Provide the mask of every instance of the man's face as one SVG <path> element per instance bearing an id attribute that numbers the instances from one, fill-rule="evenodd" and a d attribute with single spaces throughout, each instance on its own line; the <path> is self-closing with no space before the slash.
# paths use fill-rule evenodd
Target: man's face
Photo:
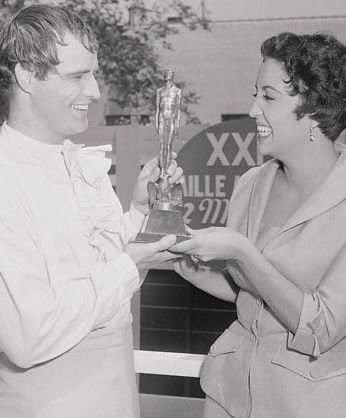
<path id="1" fill-rule="evenodd" d="M 32 125 L 39 138 L 45 139 L 50 142 L 60 142 L 71 135 L 84 131 L 88 126 L 88 110 L 91 103 L 100 98 L 100 92 L 94 74 L 98 67 L 97 55 L 91 53 L 82 45 L 80 41 L 68 32 L 64 39 L 66 46 L 57 45 L 60 64 L 55 67 L 57 72 L 49 72 L 45 80 L 33 79 L 30 98 L 31 114 L 34 119 Z"/>

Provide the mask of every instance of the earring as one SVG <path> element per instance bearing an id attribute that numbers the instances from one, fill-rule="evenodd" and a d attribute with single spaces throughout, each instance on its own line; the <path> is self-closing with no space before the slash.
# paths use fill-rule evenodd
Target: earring
<path id="1" fill-rule="evenodd" d="M 309 138 L 311 142 L 314 142 L 316 138 L 315 139 L 314 132 L 314 128 L 312 127 L 310 127 L 310 133 Z"/>

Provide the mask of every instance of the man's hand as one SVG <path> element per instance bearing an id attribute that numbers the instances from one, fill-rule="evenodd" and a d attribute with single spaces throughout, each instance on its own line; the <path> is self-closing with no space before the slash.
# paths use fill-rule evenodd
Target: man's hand
<path id="1" fill-rule="evenodd" d="M 133 260 L 137 266 L 138 269 L 158 268 L 171 261 L 177 258 L 181 257 L 181 255 L 172 253 L 166 250 L 170 247 L 175 244 L 176 240 L 176 235 L 167 235 L 158 241 L 151 243 L 138 243 L 132 242 L 127 245 L 124 250 Z"/>
<path id="2" fill-rule="evenodd" d="M 159 161 L 157 157 L 155 157 L 145 164 L 138 178 L 134 191 L 133 203 L 137 210 L 145 214 L 148 212 L 148 198 L 147 185 L 149 181 L 155 182 L 159 179 L 160 173 Z M 183 171 L 181 167 L 178 167 L 177 163 L 175 159 L 177 155 L 173 152 L 171 161 L 167 171 L 169 176 L 169 183 L 172 184 L 178 183 L 182 183 L 183 179 Z"/>

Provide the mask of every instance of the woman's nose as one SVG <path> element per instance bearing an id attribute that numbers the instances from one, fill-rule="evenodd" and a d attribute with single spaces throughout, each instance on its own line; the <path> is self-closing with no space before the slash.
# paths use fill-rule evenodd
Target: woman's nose
<path id="1" fill-rule="evenodd" d="M 255 118 L 260 115 L 262 115 L 262 111 L 257 102 L 256 97 L 252 104 L 249 110 L 249 116 L 253 118 Z"/>

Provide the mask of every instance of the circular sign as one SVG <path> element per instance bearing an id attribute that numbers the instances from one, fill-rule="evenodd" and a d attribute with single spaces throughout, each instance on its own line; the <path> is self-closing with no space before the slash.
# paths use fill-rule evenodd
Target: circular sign
<path id="1" fill-rule="evenodd" d="M 227 219 L 228 203 L 235 184 L 241 175 L 250 168 L 263 163 L 262 156 L 257 152 L 256 141 L 256 126 L 254 120 L 249 117 L 240 117 L 240 118 L 221 123 L 210 127 L 199 133 L 187 142 L 180 151 L 177 157 L 178 164 L 183 168 L 185 180 L 183 187 L 184 191 L 184 220 L 186 224 L 195 229 L 211 226 L 224 226 Z"/>

